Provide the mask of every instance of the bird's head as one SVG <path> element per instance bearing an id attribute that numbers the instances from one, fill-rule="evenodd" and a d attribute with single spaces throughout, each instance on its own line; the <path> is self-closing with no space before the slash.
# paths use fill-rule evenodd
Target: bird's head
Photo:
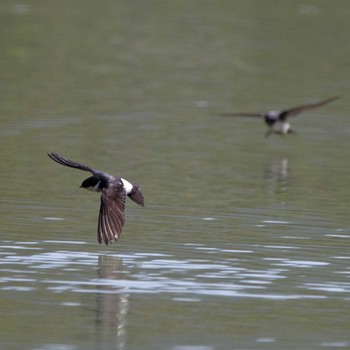
<path id="1" fill-rule="evenodd" d="M 81 188 L 95 192 L 101 192 L 102 189 L 101 184 L 101 180 L 93 176 L 92 176 L 83 181 L 80 187 Z"/>
<path id="2" fill-rule="evenodd" d="M 268 125 L 272 125 L 273 124 L 278 120 L 280 116 L 280 112 L 278 111 L 269 111 L 269 112 L 265 114 L 265 120 Z"/>

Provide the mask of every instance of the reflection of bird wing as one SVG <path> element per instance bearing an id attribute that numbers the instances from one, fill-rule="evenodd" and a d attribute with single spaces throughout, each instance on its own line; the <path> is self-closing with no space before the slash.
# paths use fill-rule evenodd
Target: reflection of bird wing
<path id="1" fill-rule="evenodd" d="M 95 174 L 96 171 L 92 168 L 83 164 L 69 160 L 55 153 L 48 153 L 48 155 L 51 159 L 60 164 L 64 166 L 65 166 L 91 172 L 91 173 Z"/>
<path id="2" fill-rule="evenodd" d="M 293 116 L 305 110 L 317 108 L 336 100 L 340 98 L 341 97 L 333 97 L 314 103 L 301 105 L 287 109 L 282 111 L 279 119 L 281 120 L 285 120 L 288 116 Z"/>
<path id="3" fill-rule="evenodd" d="M 121 232 L 125 222 L 124 212 L 125 206 L 126 192 L 121 184 L 115 185 L 115 184 L 103 190 L 101 197 L 101 202 L 98 223 L 98 241 L 101 245 L 102 241 L 107 245 L 120 237 Z"/>
<path id="4" fill-rule="evenodd" d="M 263 113 L 248 113 L 244 112 L 240 113 L 233 113 L 230 112 L 226 113 L 220 113 L 221 116 L 229 117 L 233 116 L 237 116 L 258 117 L 264 117 L 265 114 Z"/>
<path id="5" fill-rule="evenodd" d="M 131 191 L 128 195 L 130 199 L 131 199 L 136 203 L 141 206 L 144 206 L 144 198 L 140 190 L 140 186 L 138 185 L 133 184 L 133 187 Z"/>

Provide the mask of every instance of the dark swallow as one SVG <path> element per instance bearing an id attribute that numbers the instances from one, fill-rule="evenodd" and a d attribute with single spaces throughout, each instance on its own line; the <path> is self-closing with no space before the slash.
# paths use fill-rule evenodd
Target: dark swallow
<path id="1" fill-rule="evenodd" d="M 48 153 L 48 155 L 51 159 L 60 164 L 65 166 L 78 169 L 92 173 L 92 176 L 84 180 L 80 187 L 95 192 L 101 192 L 101 200 L 98 223 L 98 228 L 97 237 L 100 244 L 103 242 L 107 245 L 118 240 L 125 222 L 125 214 L 124 216 L 126 195 L 136 203 L 144 207 L 144 198 L 138 185 L 133 184 L 122 178 L 113 176 L 103 172 L 94 169 L 86 165 L 69 160 L 55 153 Z"/>
<path id="2" fill-rule="evenodd" d="M 270 111 L 266 113 L 221 113 L 221 116 L 243 116 L 264 118 L 264 120 L 269 129 L 267 133 L 266 132 L 266 137 L 273 133 L 283 135 L 290 133 L 296 133 L 291 127 L 287 120 L 288 118 L 296 115 L 306 110 L 317 108 L 339 99 L 339 97 L 333 97 L 314 103 L 301 105 L 280 111 Z"/>

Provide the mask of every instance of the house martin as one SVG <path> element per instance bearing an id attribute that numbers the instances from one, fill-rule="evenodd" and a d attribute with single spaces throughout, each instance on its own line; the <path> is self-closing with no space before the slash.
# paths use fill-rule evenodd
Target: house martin
<path id="1" fill-rule="evenodd" d="M 269 129 L 265 136 L 267 137 L 274 133 L 276 134 L 285 135 L 289 133 L 296 133 L 291 127 L 287 120 L 288 118 L 296 115 L 306 110 L 317 108 L 339 99 L 339 97 L 330 97 L 332 98 L 325 99 L 315 103 L 305 104 L 290 108 L 280 111 L 275 111 L 273 110 L 266 113 L 241 113 L 237 112 L 231 113 L 221 113 L 220 116 L 243 116 L 263 118 L 265 122 Z"/>
<path id="2" fill-rule="evenodd" d="M 69 160 L 55 153 L 48 153 L 49 157 L 56 162 L 64 166 L 78 169 L 92 173 L 92 176 L 84 180 L 80 187 L 95 192 L 101 192 L 101 201 L 98 222 L 97 238 L 100 245 L 103 241 L 106 245 L 118 240 L 125 222 L 125 214 L 124 216 L 126 195 L 136 203 L 144 207 L 144 198 L 138 185 L 133 184 L 122 178 L 110 175 L 104 172 L 99 171 L 80 163 Z"/>

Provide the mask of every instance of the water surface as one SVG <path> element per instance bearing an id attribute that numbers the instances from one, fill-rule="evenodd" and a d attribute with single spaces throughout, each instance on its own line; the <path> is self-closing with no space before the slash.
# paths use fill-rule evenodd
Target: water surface
<path id="1" fill-rule="evenodd" d="M 1 178 L 0 219 L 0 293 L 1 297 L 0 342 L 2 349 L 64 350 L 93 349 L 160 349 L 183 350 L 252 349 L 329 349 L 350 347 L 348 306 L 350 300 L 349 235 L 349 110 L 347 106 L 350 5 L 344 1 L 305 4 L 295 0 L 283 5 L 274 1 L 177 1 L 161 2 L 93 1 L 25 2 L 6 0 L 0 4 L 2 56 L 0 111 Z M 96 234 L 99 197 L 78 188 L 88 174 L 56 165 L 45 155 L 49 150 L 141 184 L 146 201 L 144 209 L 127 200 L 127 221 L 120 242 L 109 247 L 97 245 Z M 223 111 L 262 111 L 305 103 L 340 94 L 342 99 L 321 109 L 309 112 L 291 121 L 298 135 L 265 138 L 266 127 L 258 119 L 222 118 L 216 114 Z"/>

